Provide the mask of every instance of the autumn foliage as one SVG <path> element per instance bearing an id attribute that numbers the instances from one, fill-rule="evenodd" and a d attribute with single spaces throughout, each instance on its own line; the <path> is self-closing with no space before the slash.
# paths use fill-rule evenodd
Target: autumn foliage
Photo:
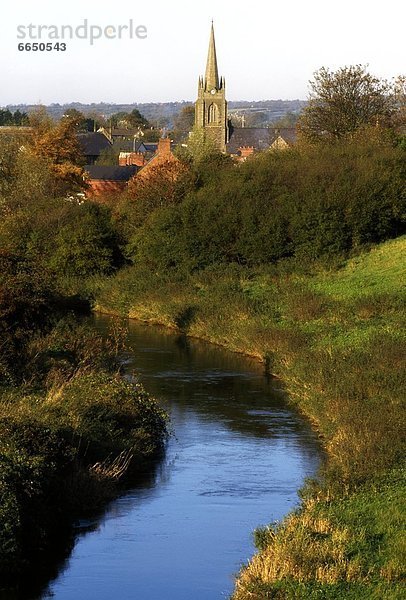
<path id="1" fill-rule="evenodd" d="M 55 124 L 41 113 L 30 117 L 33 125 L 33 134 L 29 150 L 36 156 L 48 162 L 54 178 L 54 194 L 79 191 L 85 187 L 82 165 L 84 161 L 77 137 L 77 124 L 75 119 L 67 117 Z"/>

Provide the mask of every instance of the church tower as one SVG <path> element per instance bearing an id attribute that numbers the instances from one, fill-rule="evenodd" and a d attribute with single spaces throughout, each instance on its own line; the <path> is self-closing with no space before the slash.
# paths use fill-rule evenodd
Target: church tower
<path id="1" fill-rule="evenodd" d="M 225 80 L 222 76 L 219 80 L 214 31 L 214 27 L 212 22 L 205 76 L 204 78 L 200 77 L 198 87 L 198 98 L 195 105 L 195 122 L 196 128 L 204 130 L 206 139 L 213 139 L 221 152 L 225 152 L 229 134 L 228 129 L 227 103 L 225 97 Z"/>

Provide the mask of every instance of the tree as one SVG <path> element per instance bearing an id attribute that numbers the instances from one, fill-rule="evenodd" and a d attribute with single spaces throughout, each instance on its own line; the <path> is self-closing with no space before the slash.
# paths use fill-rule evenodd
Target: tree
<path id="1" fill-rule="evenodd" d="M 385 81 L 376 78 L 367 72 L 365 67 L 358 65 L 340 68 L 335 73 L 323 67 L 315 73 L 314 80 L 310 82 L 311 90 L 308 104 L 305 108 L 299 120 L 299 127 L 302 134 L 306 139 L 315 140 L 325 137 L 337 139 L 354 132 L 364 126 L 378 124 L 382 126 L 388 125 L 394 108 L 394 100 L 390 85 Z"/>
<path id="2" fill-rule="evenodd" d="M 187 165 L 179 160 L 156 165 L 152 167 L 146 176 L 139 175 L 132 178 L 129 183 L 127 196 L 121 207 L 121 213 L 127 213 L 127 218 L 135 228 L 140 226 L 153 211 L 161 207 L 180 203 L 193 185 L 191 172 Z"/>
<path id="3" fill-rule="evenodd" d="M 119 151 L 112 147 L 108 147 L 101 151 L 100 154 L 95 163 L 96 165 L 111 166 L 117 166 L 119 163 Z"/>
<path id="4" fill-rule="evenodd" d="M 149 128 L 150 124 L 148 120 L 140 113 L 138 109 L 134 109 L 129 113 L 123 112 L 119 112 L 111 116 L 109 120 L 114 127 L 119 126 L 129 128 Z"/>
<path id="5" fill-rule="evenodd" d="M 129 121 L 131 126 L 135 128 L 136 127 L 150 127 L 150 125 L 147 119 L 140 113 L 138 109 L 133 109 L 129 115 Z"/>
<path id="6" fill-rule="evenodd" d="M 5 126 L 14 124 L 13 123 L 13 116 L 10 110 L 8 109 L 1 109 L 0 112 L 0 126 Z"/>
<path id="7" fill-rule="evenodd" d="M 48 162 L 54 177 L 54 195 L 63 195 L 68 192 L 77 191 L 84 187 L 83 176 L 83 155 L 77 137 L 77 115 L 63 117 L 59 123 L 55 124 L 42 110 L 30 115 L 30 122 L 33 128 L 33 133 L 29 150 L 36 156 Z"/>
<path id="8" fill-rule="evenodd" d="M 215 140 L 208 136 L 206 134 L 205 130 L 194 126 L 187 144 L 186 157 L 181 157 L 186 159 L 188 155 L 196 163 L 204 162 L 209 157 L 213 155 L 221 154 L 218 149 Z"/>
<path id="9" fill-rule="evenodd" d="M 28 125 L 28 117 L 27 113 L 21 113 L 18 109 L 13 113 L 8 109 L 0 109 L 0 126 L 23 126 Z"/>
<path id="10" fill-rule="evenodd" d="M 111 273 L 121 260 L 116 234 L 111 223 L 109 210 L 104 206 L 87 202 L 82 205 L 73 205 L 67 214 L 66 223 L 61 224 L 55 235 L 55 247 L 49 259 L 49 264 L 56 274 L 61 276 L 88 277 L 95 274 L 106 274 Z"/>
<path id="11" fill-rule="evenodd" d="M 194 105 L 188 105 L 183 107 L 179 113 L 174 120 L 174 130 L 173 128 L 174 139 L 177 141 L 183 141 L 187 139 L 189 132 L 193 129 L 195 117 L 195 110 Z"/>
<path id="12" fill-rule="evenodd" d="M 13 116 L 14 124 L 17 126 L 27 126 L 29 122 L 27 113 L 23 112 L 21 112 L 17 109 L 14 113 Z"/>
<path id="13" fill-rule="evenodd" d="M 69 108 L 64 113 L 62 119 L 68 119 L 76 126 L 77 130 L 82 132 L 87 131 L 87 125 L 86 118 L 83 113 L 74 108 Z"/>

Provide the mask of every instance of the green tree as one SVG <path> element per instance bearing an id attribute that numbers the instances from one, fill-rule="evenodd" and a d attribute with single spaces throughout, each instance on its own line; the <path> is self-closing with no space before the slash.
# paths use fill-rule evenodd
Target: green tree
<path id="1" fill-rule="evenodd" d="M 147 119 L 140 113 L 138 109 L 134 109 L 129 113 L 128 118 L 129 122 L 132 127 L 138 127 L 145 128 L 150 127 L 150 125 Z"/>
<path id="2" fill-rule="evenodd" d="M 112 147 L 108 147 L 101 151 L 99 156 L 94 164 L 105 166 L 117 166 L 119 162 L 119 151 L 118 151 Z"/>
<path id="3" fill-rule="evenodd" d="M 182 156 L 186 161 L 188 158 L 193 160 L 196 164 L 204 162 L 211 156 L 216 155 L 221 155 L 217 148 L 215 140 L 207 136 L 206 135 L 204 129 L 194 127 L 187 144 L 187 149 Z"/>
<path id="4" fill-rule="evenodd" d="M 29 121 L 27 113 L 23 112 L 22 112 L 17 109 L 14 113 L 13 116 L 14 124 L 17 126 L 25 126 L 29 124 Z"/>
<path id="5" fill-rule="evenodd" d="M 349 134 L 366 125 L 388 125 L 394 109 L 394 100 L 391 87 L 388 83 L 373 76 L 361 65 L 340 68 L 335 72 L 323 67 L 315 73 L 314 80 L 310 82 L 311 90 L 308 104 L 305 108 L 299 121 L 300 130 L 305 139 L 316 140 L 324 137 L 337 139 Z"/>
<path id="6" fill-rule="evenodd" d="M 13 116 L 10 110 L 8 109 L 1 109 L 0 112 L 0 126 L 14 125 L 13 124 Z"/>
<path id="7" fill-rule="evenodd" d="M 140 113 L 138 109 L 133 109 L 130 113 L 124 112 L 119 112 L 111 116 L 109 120 L 113 127 L 121 126 L 128 128 L 148 128 L 151 126 L 148 120 Z"/>
<path id="8" fill-rule="evenodd" d="M 17 109 L 13 114 L 9 109 L 0 109 L 0 126 L 17 126 L 28 125 L 29 122 L 27 113 L 23 112 Z"/>
<path id="9" fill-rule="evenodd" d="M 63 115 L 62 119 L 69 119 L 76 127 L 78 131 L 82 132 L 87 131 L 87 124 L 85 115 L 81 112 L 73 108 L 69 108 L 71 109 L 67 109 Z"/>
<path id="10" fill-rule="evenodd" d="M 118 249 L 117 236 L 111 224 L 110 213 L 106 207 L 91 203 L 73 206 L 67 217 L 66 223 L 60 227 L 55 239 L 55 249 L 49 259 L 50 266 L 57 274 L 78 277 L 86 277 L 96 274 L 108 274 L 120 263 L 121 256 Z"/>
<path id="11" fill-rule="evenodd" d="M 194 105 L 188 105 L 184 106 L 176 117 L 174 121 L 173 136 L 176 141 L 183 141 L 187 139 L 190 131 L 192 131 L 194 125 L 195 115 L 195 110 Z"/>

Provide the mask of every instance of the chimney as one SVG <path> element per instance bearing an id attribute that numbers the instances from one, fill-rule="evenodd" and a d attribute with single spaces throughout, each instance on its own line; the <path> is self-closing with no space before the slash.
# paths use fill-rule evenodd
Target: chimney
<path id="1" fill-rule="evenodd" d="M 171 142 L 170 138 L 160 138 L 158 142 L 158 154 L 163 157 L 167 157 L 171 155 Z"/>
<path id="2" fill-rule="evenodd" d="M 119 157 L 119 166 L 137 166 L 141 167 L 145 165 L 145 157 L 142 153 L 138 152 L 120 152 Z"/>
<path id="3" fill-rule="evenodd" d="M 253 155 L 254 153 L 254 147 L 242 146 L 244 147 L 240 147 L 240 154 L 241 160 L 246 160 L 247 158 L 248 157 Z"/>

